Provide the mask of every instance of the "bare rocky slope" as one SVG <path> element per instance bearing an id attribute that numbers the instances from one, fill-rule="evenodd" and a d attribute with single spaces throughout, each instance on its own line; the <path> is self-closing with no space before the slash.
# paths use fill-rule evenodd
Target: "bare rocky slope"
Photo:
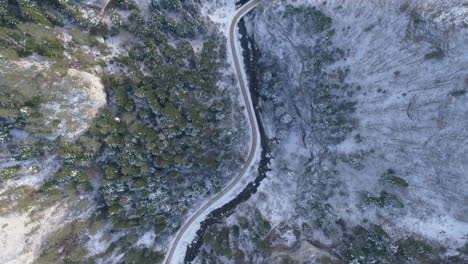
<path id="1" fill-rule="evenodd" d="M 467 146 L 468 106 L 468 4 L 461 1 L 394 1 L 264 1 L 247 20 L 249 32 L 260 54 L 256 64 L 263 119 L 272 148 L 271 170 L 256 196 L 223 223 L 213 226 L 205 236 L 205 244 L 197 260 L 202 263 L 318 263 L 466 263 L 468 244 Z M 307 246 L 327 252 L 323 254 L 300 254 Z"/>

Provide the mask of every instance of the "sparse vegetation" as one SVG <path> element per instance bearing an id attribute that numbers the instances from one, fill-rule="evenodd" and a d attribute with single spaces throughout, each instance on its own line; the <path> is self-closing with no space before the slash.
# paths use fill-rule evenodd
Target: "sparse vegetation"
<path id="1" fill-rule="evenodd" d="M 427 54 L 423 57 L 427 60 L 433 59 L 440 60 L 444 58 L 445 56 L 445 54 L 442 49 L 438 48 L 437 49 Z"/>
<path id="2" fill-rule="evenodd" d="M 403 187 L 407 187 L 409 186 L 408 182 L 404 179 L 400 177 L 398 177 L 393 169 L 388 169 L 387 172 L 382 175 L 382 177 L 384 181 L 394 185 L 397 186 Z"/>
<path id="3" fill-rule="evenodd" d="M 417 261 L 417 263 L 436 263 L 442 260 L 433 252 L 436 250 L 422 241 L 411 237 L 404 239 L 397 240 L 393 238 L 380 227 L 376 225 L 366 226 L 355 226 L 350 233 L 345 236 L 345 240 L 340 243 L 341 250 L 345 261 L 356 263 L 369 263 L 374 262 L 390 264 L 393 263 L 409 263 L 409 261 Z"/>
<path id="4" fill-rule="evenodd" d="M 19 176 L 19 171 L 21 168 L 21 166 L 19 165 L 14 165 L 16 166 L 5 167 L 7 168 L 2 168 L 0 171 L 0 179 L 2 180 L 6 180 L 15 178 Z"/>
<path id="5" fill-rule="evenodd" d="M 86 259 L 87 251 L 85 243 L 90 239 L 87 233 L 94 226 L 99 225 L 99 222 L 85 221 L 73 221 L 75 222 L 68 223 L 63 226 L 49 235 L 43 245 L 42 253 L 36 261 L 37 264 L 58 263 L 79 263 Z"/>
<path id="6" fill-rule="evenodd" d="M 462 90 L 454 90 L 450 92 L 450 95 L 454 97 L 460 97 L 465 95 L 467 91 L 464 89 L 460 89 Z"/>
<path id="7" fill-rule="evenodd" d="M 288 4 L 284 13 L 283 12 L 283 17 L 290 17 L 296 20 L 301 24 L 303 29 L 308 30 L 311 32 L 321 32 L 331 27 L 332 21 L 333 20 L 315 7 L 310 8 L 308 7 L 294 7 Z"/>
<path id="8" fill-rule="evenodd" d="M 404 204 L 399 200 L 397 196 L 391 193 L 385 192 L 387 191 L 382 191 L 378 197 L 367 193 L 365 194 L 364 195 L 364 200 L 366 203 L 374 205 L 381 208 L 388 206 L 398 208 L 403 208 Z"/>
<path id="9" fill-rule="evenodd" d="M 271 242 L 267 236 L 272 228 L 268 220 L 264 218 L 259 210 L 252 208 L 255 216 L 251 219 L 244 218 L 240 219 L 240 226 L 221 226 L 215 225 L 210 227 L 205 234 L 204 239 L 204 248 L 209 249 L 210 253 L 205 251 L 200 253 L 200 259 L 207 260 L 214 256 L 220 256 L 225 257 L 238 263 L 243 263 L 251 261 L 255 256 L 246 256 L 240 246 L 241 241 L 246 238 L 247 234 L 252 235 L 253 239 L 252 241 L 258 255 L 267 255 L 271 252 L 272 248 Z"/>

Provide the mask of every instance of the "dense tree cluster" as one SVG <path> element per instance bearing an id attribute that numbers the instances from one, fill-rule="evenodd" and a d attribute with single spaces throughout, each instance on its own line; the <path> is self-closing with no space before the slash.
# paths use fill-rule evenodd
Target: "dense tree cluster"
<path id="1" fill-rule="evenodd" d="M 61 26 L 67 20 L 75 22 L 82 26 L 86 27 L 89 21 L 86 20 L 81 12 L 76 5 L 74 5 L 71 1 L 49 0 L 42 1 L 40 0 L 19 0 L 15 1 L 7 0 L 0 0 L 0 27 L 13 27 L 17 24 L 27 22 L 40 24 L 48 26 Z"/>
<path id="2" fill-rule="evenodd" d="M 220 166 L 239 166 L 233 148 L 233 135 L 226 132 L 233 121 L 232 105 L 227 92 L 218 89 L 218 82 L 222 76 L 220 69 L 225 66 L 226 55 L 224 40 L 208 30 L 208 26 L 201 18 L 198 4 L 191 1 L 183 1 L 181 9 L 167 1 L 153 2 L 150 19 L 145 27 L 140 26 L 144 23 L 138 7 L 119 0 L 110 14 L 117 16 L 121 11 L 130 12 L 129 20 L 105 26 L 123 31 L 133 30 L 138 40 L 126 55 L 115 56 L 109 63 L 114 70 L 102 76 L 108 97 L 108 107 L 103 109 L 87 133 L 74 142 L 62 143 L 58 152 L 63 164 L 54 177 L 41 188 L 43 192 L 52 194 L 65 189 L 83 192 L 97 190 L 100 218 L 112 220 L 114 230 L 126 230 L 127 236 L 112 244 L 127 252 L 126 243 L 133 246 L 136 233 L 142 230 L 154 230 L 161 239 L 174 231 L 192 204 L 202 197 L 221 188 L 226 174 L 220 172 Z M 195 42 L 201 45 L 197 52 L 191 44 Z M 135 258 L 133 254 L 127 254 L 129 259 Z M 103 32 L 94 32 L 91 28 L 90 33 L 100 34 Z"/>
<path id="3" fill-rule="evenodd" d="M 229 99 L 218 89 L 217 82 L 221 76 L 219 70 L 225 60 L 225 48 L 222 40 L 199 29 L 207 26 L 200 20 L 198 6 L 193 2 L 162 1 L 153 3 L 148 28 L 136 32 L 141 40 L 127 56 L 114 58 L 113 63 L 117 66 L 127 69 L 125 74 L 110 74 L 105 77 L 105 83 L 111 103 L 109 110 L 103 112 L 94 127 L 90 128 L 89 135 L 102 144 L 100 163 L 105 175 L 102 196 L 103 204 L 116 225 L 123 222 L 131 223 L 125 219 L 133 218 L 135 224 L 142 225 L 157 226 L 160 231 L 164 231 L 166 218 L 172 218 L 172 224 L 182 214 L 186 213 L 191 201 L 211 190 L 210 185 L 219 183 L 220 175 L 217 171 L 222 161 L 233 158 L 228 152 L 231 140 L 221 128 L 224 118 L 228 115 L 231 107 Z M 192 34 L 181 33 L 191 26 L 186 21 L 195 17 L 197 21 L 196 34 L 207 33 L 201 36 L 204 40 L 201 51 L 195 52 L 190 42 Z M 168 16 L 169 12 L 181 18 L 178 24 Z M 170 44 L 175 39 L 175 45 Z"/>
<path id="4" fill-rule="evenodd" d="M 192 38 L 207 33 L 208 29 L 204 19 L 202 19 L 199 4 L 194 1 L 166 0 L 153 0 L 152 3 L 153 8 L 149 26 L 160 28 L 164 33 L 168 33 L 173 36 L 187 38 Z"/>
<path id="5" fill-rule="evenodd" d="M 254 263 L 261 259 L 259 256 L 267 256 L 273 252 L 273 244 L 271 241 L 275 234 L 271 224 L 261 213 L 258 209 L 250 207 L 240 209 L 243 210 L 248 209 L 251 214 L 249 217 L 239 217 L 235 225 L 214 225 L 209 227 L 203 238 L 203 247 L 197 259 L 202 263 L 216 263 L 220 261 L 219 259 L 228 259 L 235 263 Z M 247 239 L 255 249 L 255 254 L 249 254 L 243 244 Z M 268 263 L 268 261 L 264 261 L 261 263 Z"/>

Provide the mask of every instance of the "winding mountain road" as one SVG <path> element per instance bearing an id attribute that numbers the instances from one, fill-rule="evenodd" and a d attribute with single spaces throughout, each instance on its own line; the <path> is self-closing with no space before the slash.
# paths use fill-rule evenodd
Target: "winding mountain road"
<path id="1" fill-rule="evenodd" d="M 187 246 L 180 243 L 183 237 L 187 232 L 191 225 L 196 224 L 200 217 L 202 217 L 204 213 L 211 211 L 214 204 L 230 192 L 241 180 L 252 165 L 257 152 L 260 135 L 256 118 L 253 106 L 248 88 L 247 88 L 243 69 L 240 62 L 239 56 L 243 56 L 237 51 L 237 41 L 236 34 L 237 24 L 242 17 L 250 11 L 258 4 L 259 0 L 251 0 L 238 9 L 230 24 L 229 35 L 229 42 L 235 66 L 236 74 L 237 74 L 244 102 L 247 109 L 248 117 L 251 130 L 251 140 L 249 153 L 245 163 L 237 176 L 220 192 L 210 200 L 189 218 L 182 226 L 179 230 L 172 244 L 164 262 L 166 264 L 174 264 L 174 258 L 179 256 L 175 256 L 175 253 L 178 247 Z"/>

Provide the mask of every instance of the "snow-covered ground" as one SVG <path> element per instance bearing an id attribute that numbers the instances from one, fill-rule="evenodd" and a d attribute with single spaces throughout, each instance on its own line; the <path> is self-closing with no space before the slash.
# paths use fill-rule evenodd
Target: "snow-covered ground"
<path id="1" fill-rule="evenodd" d="M 467 209 L 463 200 L 468 199 L 462 190 L 466 188 L 466 164 L 462 161 L 468 151 L 458 144 L 466 141 L 464 116 L 467 110 L 467 104 L 464 96 L 457 98 L 449 94 L 453 91 L 466 89 L 468 58 L 465 51 L 467 31 L 462 24 L 466 22 L 468 11 L 459 1 L 450 1 L 440 5 L 433 1 L 409 1 L 407 6 L 401 1 L 366 3 L 359 1 L 330 1 L 325 5 L 320 1 L 294 1 L 293 6 L 316 5 L 334 20 L 332 26 L 336 31 L 333 42 L 347 54 L 346 59 L 333 63 L 327 68 L 330 78 L 341 69 L 350 69 L 345 80 L 352 85 L 359 85 L 361 90 L 347 96 L 357 101 L 357 112 L 351 116 L 359 122 L 353 134 L 364 138 L 363 144 L 351 136 L 331 149 L 340 156 L 353 155 L 362 150 L 372 150 L 376 152 L 362 161 L 363 169 L 354 170 L 344 163 L 330 164 L 330 169 L 338 170 L 342 182 L 349 187 L 343 192 L 350 192 L 348 200 L 340 197 L 329 200 L 338 214 L 354 223 L 359 223 L 369 218 L 379 223 L 387 221 L 386 227 L 391 230 L 405 229 L 447 244 L 450 239 L 457 247 L 466 242 L 468 226 L 466 217 L 461 216 Z M 307 62 L 300 58 L 303 47 L 312 47 L 316 40 L 313 36 L 309 38 L 298 28 L 288 32 L 284 31 L 289 23 L 271 17 L 279 17 L 285 6 L 277 7 L 270 6 L 275 13 L 255 19 L 255 33 L 260 42 L 260 49 L 268 54 L 273 54 L 280 60 L 289 61 L 289 84 L 297 86 L 298 102 L 302 117 L 295 116 L 293 124 L 298 124 L 301 118 L 308 118 L 307 107 L 299 98 L 308 98 L 309 94 L 304 88 L 313 89 L 313 75 L 303 74 Z M 272 161 L 274 169 L 262 187 L 270 198 L 259 206 L 272 222 L 290 218 L 290 210 L 278 210 L 285 207 L 284 201 L 295 203 L 288 190 L 266 190 L 267 186 L 281 185 L 289 175 L 298 172 L 297 177 L 306 177 L 301 164 L 297 161 L 305 162 L 319 142 L 305 141 L 311 145 L 304 149 L 300 134 L 293 128 L 281 135 L 277 124 L 267 118 L 267 127 L 272 137 L 284 137 L 276 159 Z M 361 214 L 360 195 L 362 191 L 377 192 L 382 189 L 379 177 L 388 168 L 393 168 L 409 182 L 408 192 L 399 193 L 407 206 L 414 209 L 398 217 L 398 223 L 388 224 L 388 218 L 381 212 Z M 412 24 L 411 17 L 404 9 L 415 10 L 423 19 L 430 18 L 435 22 L 424 24 Z M 444 58 L 440 60 L 428 59 L 428 54 L 439 48 L 444 50 Z M 449 198 L 460 202 L 447 204 Z M 318 179 L 322 176 L 311 174 Z M 314 184 L 313 177 L 308 183 Z M 455 31 L 449 27 L 459 27 Z M 274 204 L 279 204 L 277 211 Z M 281 165 L 285 168 L 274 168 Z"/>
<path id="2" fill-rule="evenodd" d="M 66 209 L 56 205 L 38 213 L 33 217 L 31 217 L 31 213 L 35 208 L 30 209 L 26 212 L 16 213 L 0 216 L 0 262 L 6 264 L 26 264 L 33 263 L 34 259 L 40 254 L 41 244 L 46 235 L 55 230 L 64 223 L 62 222 Z"/>
<path id="3" fill-rule="evenodd" d="M 317 241 L 327 245 L 337 245 L 343 237 L 337 220 L 344 221 L 347 233 L 355 226 L 379 225 L 394 239 L 406 239 L 411 236 L 431 244 L 447 247 L 451 255 L 457 255 L 456 249 L 468 243 L 468 228 L 467 163 L 468 156 L 466 127 L 468 78 L 467 27 L 468 10 L 464 1 L 338 1 L 263 1 L 248 21 L 248 29 L 254 36 L 262 56 L 260 61 L 261 79 L 260 95 L 267 98 L 262 105 L 264 123 L 267 134 L 272 141 L 271 170 L 254 196 L 237 212 L 226 221 L 227 226 L 240 225 L 241 218 L 253 219 L 252 208 L 258 208 L 274 229 L 287 224 L 302 234 L 298 239 Z M 373 204 L 362 197 L 382 197 L 383 192 L 402 203 L 396 205 L 387 200 L 384 204 Z M 313 32 L 314 25 L 328 21 L 313 10 L 319 10 L 331 18 L 330 25 L 320 32 Z M 252 246 L 252 241 L 242 241 L 244 253 L 250 255 L 259 253 Z M 277 229 L 285 244 L 292 244 L 291 228 L 283 232 Z M 408 183 L 407 187 L 388 182 L 388 175 L 399 177 Z M 307 8 L 303 10 L 291 10 L 285 16 L 286 4 Z M 352 103 L 337 108 L 343 101 Z M 338 135 L 343 136 L 338 140 L 332 138 Z"/>

